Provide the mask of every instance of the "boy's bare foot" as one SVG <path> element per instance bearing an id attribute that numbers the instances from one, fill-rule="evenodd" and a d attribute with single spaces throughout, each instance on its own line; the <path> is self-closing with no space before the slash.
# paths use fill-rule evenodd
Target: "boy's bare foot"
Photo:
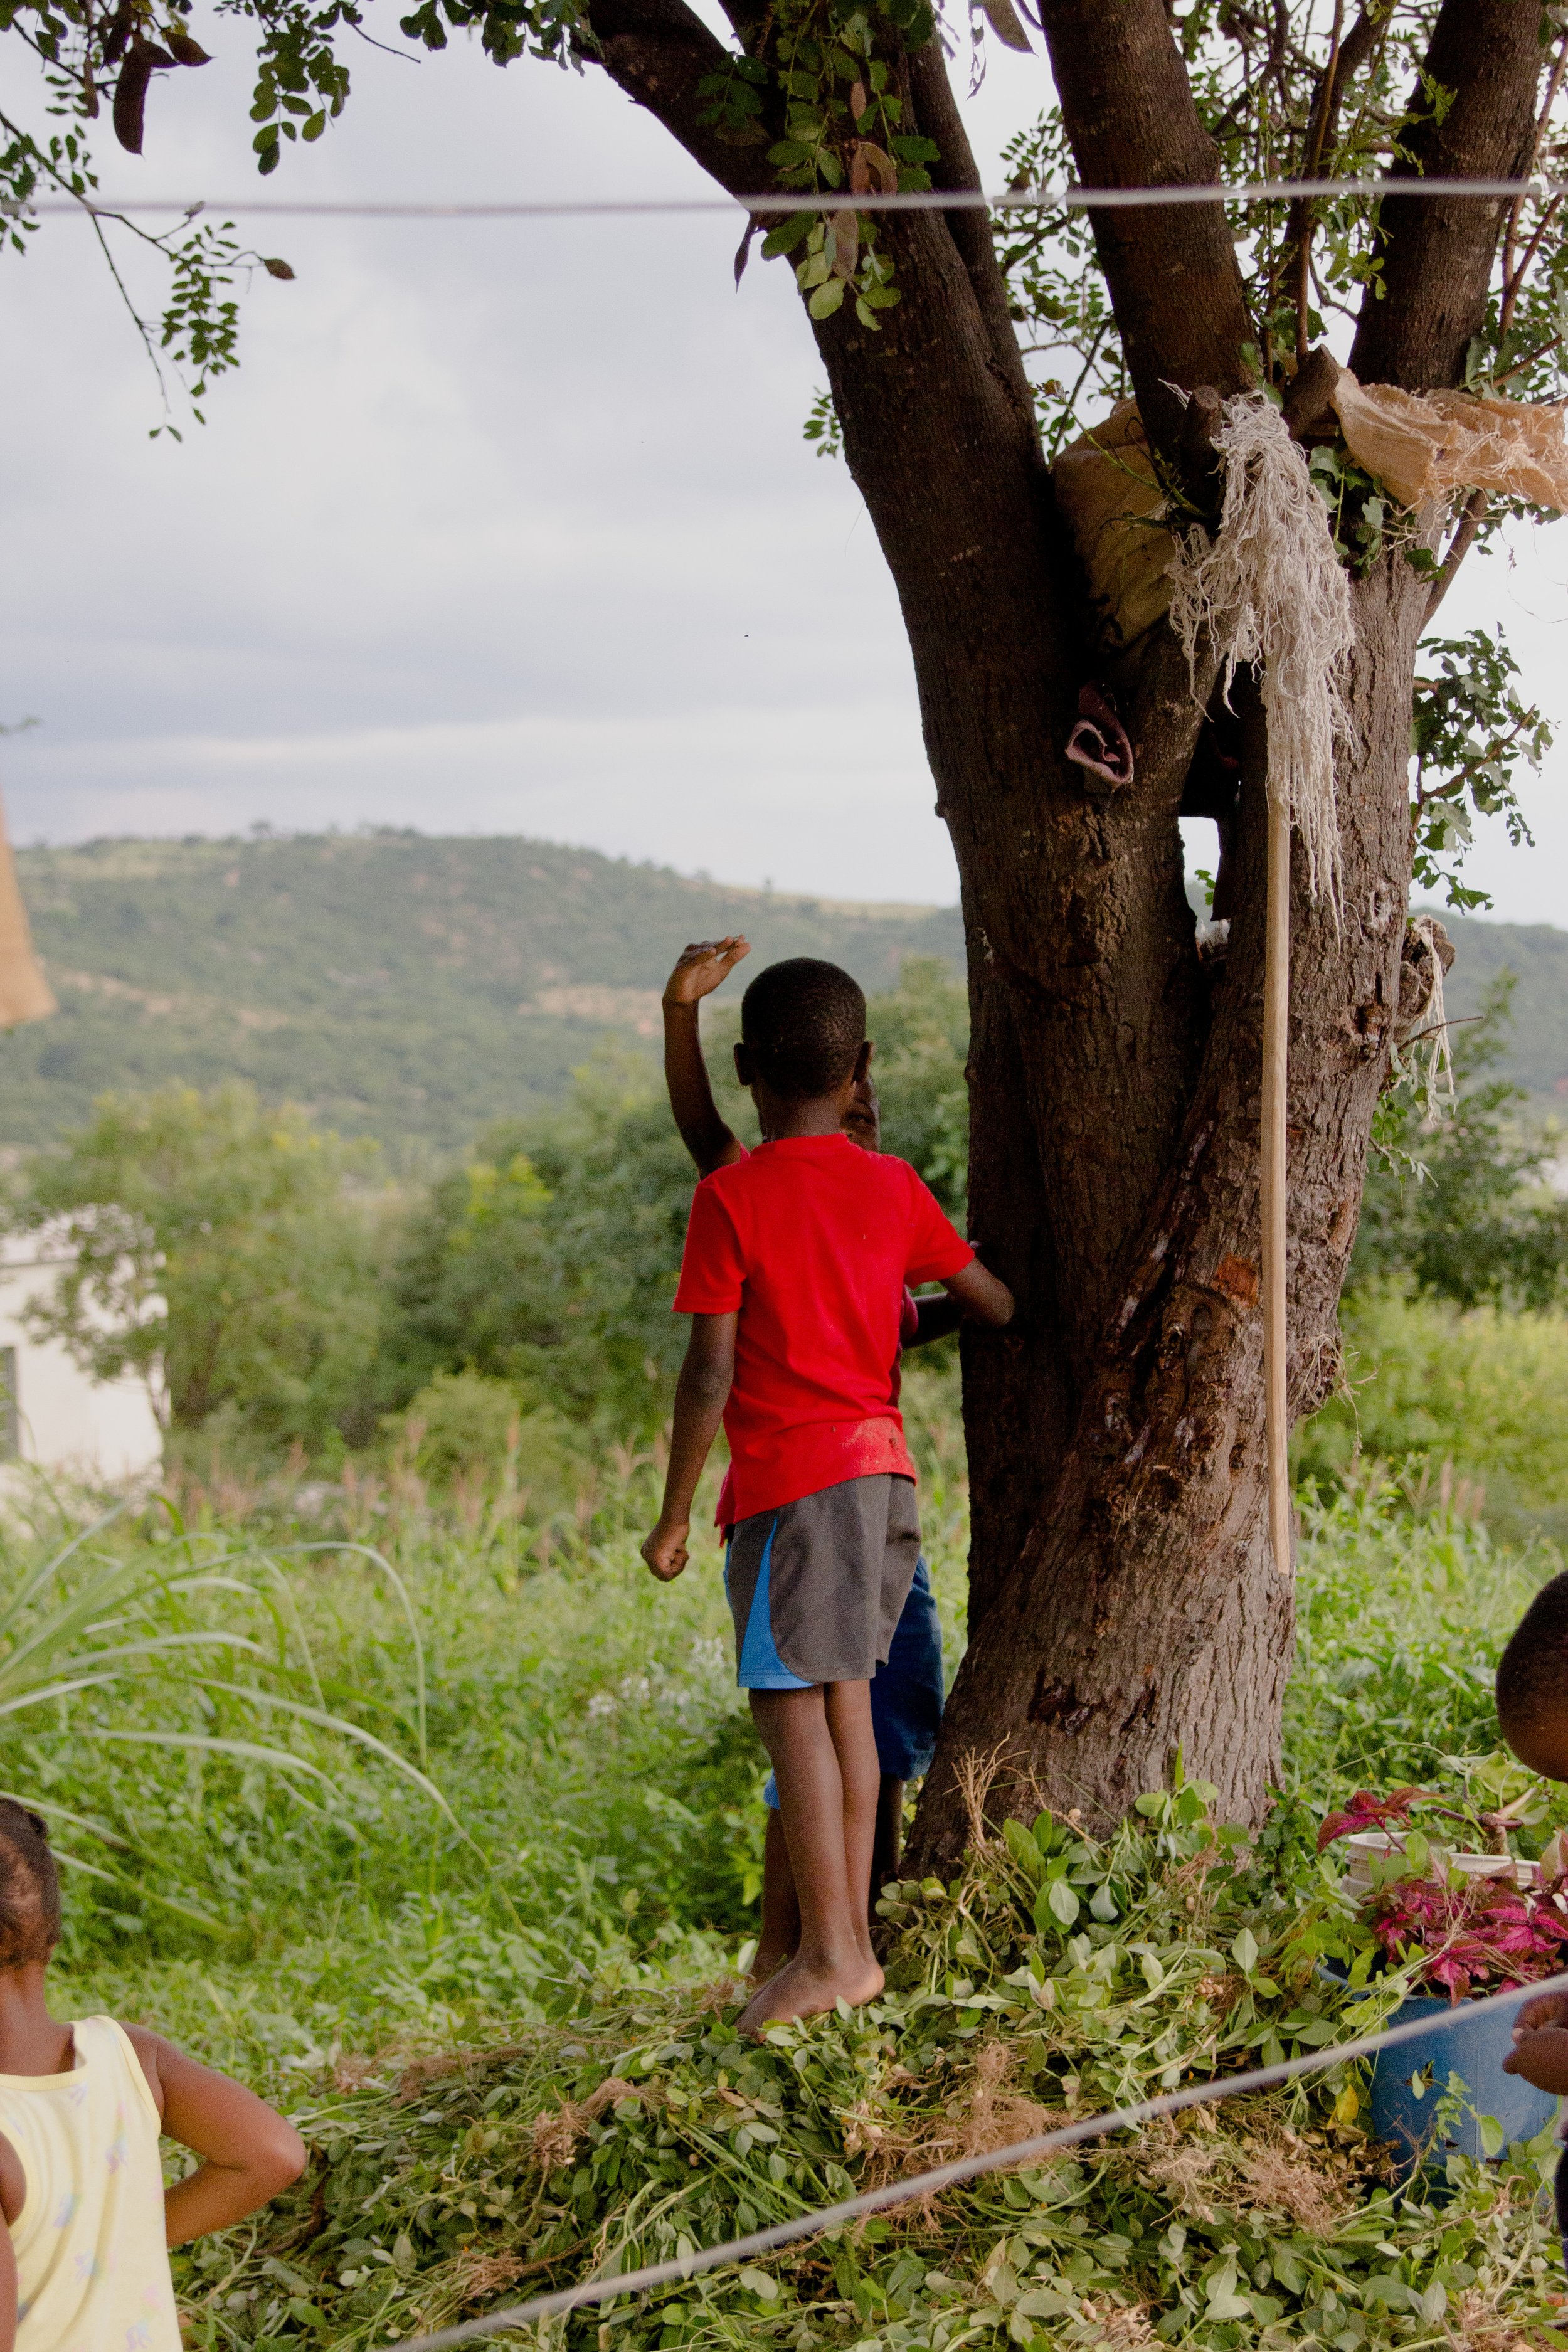
<path id="1" fill-rule="evenodd" d="M 885 1979 L 880 1966 L 858 1956 L 838 1970 L 817 1967 L 796 1956 L 759 1990 L 739 2020 L 739 2031 L 758 2035 L 769 2023 L 822 2013 L 842 2000 L 856 2006 L 875 1998 L 883 1989 Z"/>
<path id="2" fill-rule="evenodd" d="M 753 1986 L 760 1988 L 767 1984 L 790 1956 L 790 1948 L 783 1945 L 770 1946 L 760 1943 L 750 1968 L 749 1976 Z"/>

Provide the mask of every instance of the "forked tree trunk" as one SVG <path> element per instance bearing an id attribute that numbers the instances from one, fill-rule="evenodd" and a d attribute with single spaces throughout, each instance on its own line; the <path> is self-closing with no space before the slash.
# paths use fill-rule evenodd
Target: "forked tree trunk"
<path id="1" fill-rule="evenodd" d="M 939 1762 L 923 1799 L 912 1867 L 951 1860 L 967 1832 L 959 1763 L 974 1753 L 1000 1760 L 999 1798 L 1026 1810 L 1045 1795 L 1100 1822 L 1118 1817 L 1142 1790 L 1164 1784 L 1178 1749 L 1190 1774 L 1215 1781 L 1226 1816 L 1255 1819 L 1274 1766 L 1292 1627 L 1292 1581 L 1274 1562 L 1267 1537 L 1259 1292 L 1259 1120 L 1266 746 L 1256 692 L 1237 694 L 1245 724 L 1237 904 L 1228 959 L 1215 968 L 1201 1061 L 1168 1165 L 1116 1284 L 1070 1436 L 1043 1471 L 1044 1500 L 1010 1574 L 993 1596 L 959 1673 Z M 1336 1307 L 1361 1197 L 1367 1139 L 1398 999 L 1410 854 L 1405 767 L 1412 664 L 1427 592 L 1403 562 L 1387 562 L 1357 592 L 1353 709 L 1363 749 L 1341 777 L 1345 910 L 1342 930 L 1307 897 L 1303 861 L 1294 860 L 1289 1108 L 1291 1413 L 1321 1403 L 1338 1368 Z M 1114 1125 L 1080 1105 L 1076 1146 L 1109 1172 L 1121 1150 Z M 989 1413 L 971 1420 L 972 1476 L 984 1490 L 993 1428 Z M 971 1391 L 984 1397 L 994 1381 L 984 1339 L 971 1347 Z M 974 1072 L 976 1120 L 986 1125 L 985 1068 Z"/>
<path id="2" fill-rule="evenodd" d="M 1256 1818 L 1275 1761 L 1293 1623 L 1289 1564 L 1272 1561 L 1266 1534 L 1259 1289 L 1259 1104 L 1267 747 L 1256 692 L 1237 685 L 1244 740 L 1230 956 L 1217 974 L 1199 965 L 1176 822 L 1202 720 L 1173 641 L 1163 630 L 1115 685 L 1136 751 L 1135 782 L 1102 796 L 1062 756 L 1083 680 L 1104 674 L 1086 626 L 1084 589 L 1052 499 L 1005 296 L 982 215 L 900 215 L 882 228 L 902 297 L 872 333 L 845 309 L 816 330 L 852 467 L 897 586 L 915 662 L 928 753 L 962 875 L 972 1004 L 972 1229 L 1021 1301 L 1017 1328 L 965 1341 L 964 1387 L 973 1506 L 971 1637 L 911 1845 L 915 1869 L 952 1860 L 968 1830 L 960 1781 L 967 1759 L 1001 1757 L 1000 1799 L 1026 1811 L 1040 1796 L 1109 1822 L 1182 1756 L 1235 1818 Z M 1357 1221 L 1368 1136 L 1397 1003 L 1410 857 L 1405 773 L 1413 667 L 1428 589 L 1403 560 L 1385 556 L 1354 589 L 1357 751 L 1340 777 L 1344 925 L 1309 902 L 1299 858 L 1293 875 L 1289 1110 L 1291 1412 L 1321 1402 L 1337 1366 L 1336 1304 Z M 1095 215 L 1097 242 L 1134 390 L 1155 446 L 1203 497 L 1203 463 L 1173 387 L 1241 390 L 1251 325 L 1225 214 L 1219 205 Z M 1084 184 L 1206 184 L 1219 174 L 1162 0 L 1040 0 L 1058 97 Z M 1500 207 L 1476 199 L 1386 203 L 1380 286 L 1352 357 L 1364 380 L 1452 383 L 1482 319 Z M 1408 135 L 1405 174 L 1502 177 L 1528 158 L 1541 62 L 1539 12 L 1516 0 L 1440 0 L 1426 66 L 1454 99 Z M 724 53 L 683 0 L 591 0 L 604 68 L 735 194 L 773 192 L 764 145 L 723 146 L 700 90 Z M 979 184 L 935 42 L 904 65 L 905 122 L 936 140 L 940 186 Z M 750 0 L 727 0 L 744 38 L 755 34 Z"/>

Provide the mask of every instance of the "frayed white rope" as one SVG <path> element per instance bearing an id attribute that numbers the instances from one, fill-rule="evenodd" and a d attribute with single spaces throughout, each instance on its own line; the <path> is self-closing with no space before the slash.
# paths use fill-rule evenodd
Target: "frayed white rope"
<path id="1" fill-rule="evenodd" d="M 1343 688 L 1354 637 L 1347 577 L 1333 545 L 1326 509 L 1280 411 L 1261 393 L 1237 394 L 1225 402 L 1212 441 L 1225 470 L 1224 502 L 1216 538 L 1196 529 L 1179 537 L 1171 566 L 1171 624 L 1182 644 L 1194 686 L 1200 641 L 1209 637 L 1222 660 L 1226 703 L 1237 668 L 1244 664 L 1259 672 L 1268 729 L 1268 788 L 1303 840 L 1312 896 L 1340 914 L 1340 844 L 1335 778 L 1336 754 L 1354 740 Z"/>
<path id="2" fill-rule="evenodd" d="M 1427 1045 L 1426 1088 L 1427 1105 L 1422 1123 L 1424 1131 L 1433 1132 L 1458 1098 L 1444 996 L 1444 968 L 1435 941 L 1432 918 L 1414 918 L 1411 928 L 1426 946 L 1432 964 L 1432 987 L 1422 1017 L 1424 1030 L 1431 1033 L 1421 1041 Z"/>
<path id="3" fill-rule="evenodd" d="M 1568 1972 L 1421 2017 L 1287 2061 L 1213 2080 L 1060 2126 L 1049 2133 L 933 2168 L 728 2242 L 617 2275 L 603 2276 L 387 2347 L 385 2352 L 440 2352 L 479 2338 L 514 2332 L 587 2305 L 685 2283 L 695 2276 L 780 2250 L 871 2214 L 933 2195 L 1001 2169 L 1015 2168 L 1088 2141 L 1231 2097 L 1273 2089 L 1305 2075 L 1370 2056 L 1494 2010 L 1550 1993 L 1568 1993 Z"/>

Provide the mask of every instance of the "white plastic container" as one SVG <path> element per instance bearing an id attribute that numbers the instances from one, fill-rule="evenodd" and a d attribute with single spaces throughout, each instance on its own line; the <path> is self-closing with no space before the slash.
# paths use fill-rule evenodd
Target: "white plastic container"
<path id="1" fill-rule="evenodd" d="M 1510 1879 L 1521 1889 L 1533 1889 L 1539 1883 L 1538 1866 L 1532 1862 L 1490 1853 L 1453 1852 L 1429 1840 L 1429 1864 L 1425 1875 L 1436 1878 L 1457 1869 L 1468 1877 L 1482 1879 Z M 1352 1834 L 1346 1842 L 1350 1856 L 1343 1885 L 1357 1900 L 1364 1899 L 1373 1887 L 1373 1859 L 1405 1853 L 1406 1840 L 1401 1833 L 1380 1831 Z"/>

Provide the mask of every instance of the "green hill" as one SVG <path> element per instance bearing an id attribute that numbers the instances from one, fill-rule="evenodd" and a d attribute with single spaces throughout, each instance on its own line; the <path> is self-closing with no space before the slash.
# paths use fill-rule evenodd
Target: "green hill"
<path id="1" fill-rule="evenodd" d="M 658 990 L 686 940 L 744 928 L 760 963 L 800 952 L 843 961 L 870 989 L 892 985 L 905 955 L 933 954 L 963 967 L 962 928 L 957 909 L 859 906 L 725 887 L 587 852 L 515 838 L 442 838 L 385 834 L 175 842 L 116 840 L 17 855 L 37 942 L 61 1004 L 57 1017 L 0 1037 L 0 1143 L 38 1145 L 81 1120 L 104 1088 L 147 1088 L 177 1077 L 204 1087 L 236 1075 L 253 1081 L 266 1100 L 299 1100 L 344 1132 L 458 1148 L 487 1122 L 555 1096 L 601 1037 L 616 1034 L 649 1052 L 658 1029 Z"/>
<path id="2" fill-rule="evenodd" d="M 963 940 L 957 908 L 858 905 L 732 888 L 584 851 L 516 838 L 448 838 L 387 833 L 175 842 L 120 840 L 19 852 L 18 866 L 39 949 L 61 1003 L 57 1018 L 0 1037 L 0 1144 L 38 1145 L 84 1119 L 99 1091 L 245 1076 L 269 1100 L 296 1099 L 346 1133 L 457 1149 L 488 1122 L 554 1097 L 600 1039 L 614 1035 L 649 1054 L 658 1029 L 658 988 L 685 940 L 742 927 L 754 941 L 756 964 L 792 953 L 820 953 L 847 965 L 869 990 L 891 985 L 906 955 L 935 955 L 961 969 Z M 1445 919 L 1459 950 L 1447 996 L 1455 1016 L 1475 1012 L 1484 984 L 1506 963 L 1520 975 L 1510 1073 L 1546 1103 L 1568 1098 L 1568 931 Z"/>

